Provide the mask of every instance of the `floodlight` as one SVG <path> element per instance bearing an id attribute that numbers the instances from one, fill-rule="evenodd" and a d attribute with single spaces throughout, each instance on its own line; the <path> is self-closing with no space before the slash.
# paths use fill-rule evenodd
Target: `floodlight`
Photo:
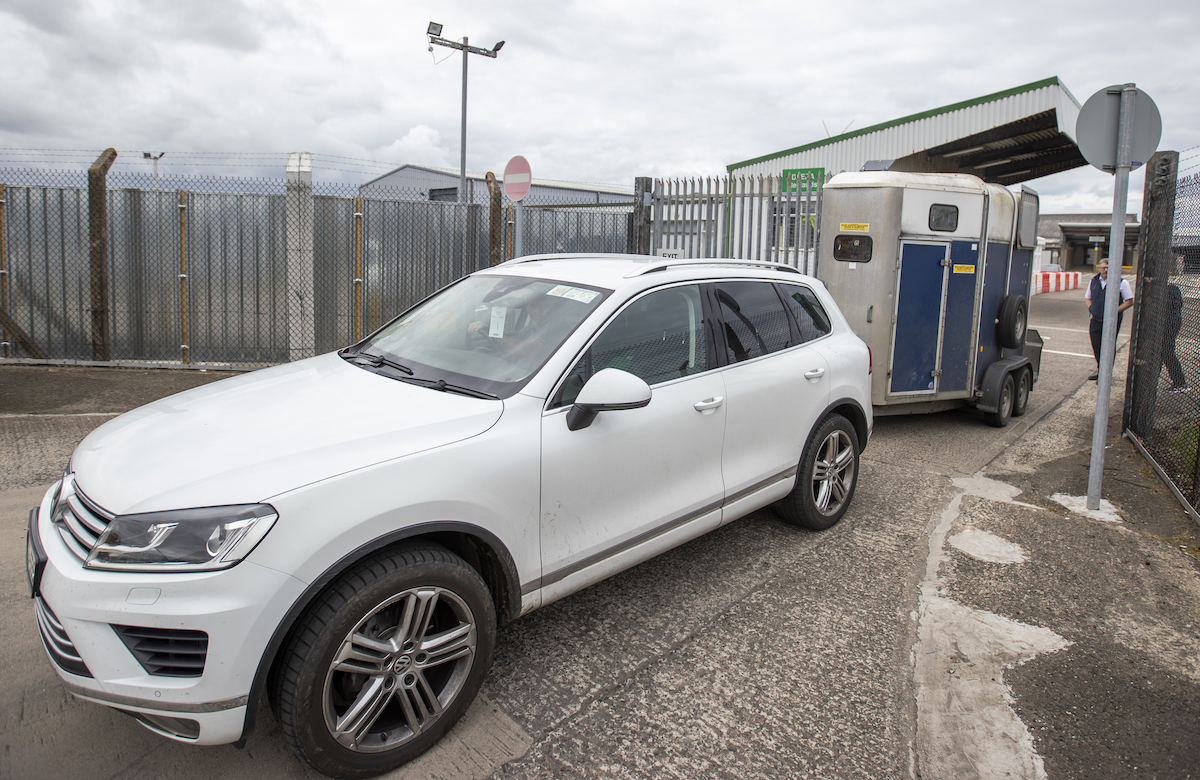
<path id="1" fill-rule="evenodd" d="M 152 159 L 152 155 L 148 152 L 144 152 L 142 156 L 146 159 Z"/>
<path id="2" fill-rule="evenodd" d="M 427 35 L 436 37 L 440 37 L 443 29 L 443 25 L 435 22 L 430 22 L 427 29 Z"/>
<path id="3" fill-rule="evenodd" d="M 501 40 L 493 46 L 492 52 L 497 52 L 505 45 L 505 41 Z"/>

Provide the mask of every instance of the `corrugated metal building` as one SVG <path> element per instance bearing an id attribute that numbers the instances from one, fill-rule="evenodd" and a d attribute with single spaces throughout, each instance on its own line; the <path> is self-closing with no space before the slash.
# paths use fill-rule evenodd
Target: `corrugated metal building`
<path id="1" fill-rule="evenodd" d="M 869 161 L 882 161 L 881 169 L 915 172 L 971 173 L 991 183 L 1010 185 L 1086 165 L 1075 143 L 1075 126 L 1081 105 L 1056 76 L 1043 80 L 835 136 L 831 138 L 728 165 L 730 175 L 777 176 L 802 170 L 826 176 L 845 171 L 860 171 Z"/>
<path id="2" fill-rule="evenodd" d="M 363 184 L 360 190 L 365 197 L 399 197 L 390 190 L 415 191 L 423 199 L 435 201 L 458 202 L 459 169 L 453 169 L 414 165 L 405 165 Z M 523 201 L 528 204 L 545 205 L 579 205 L 613 203 L 631 203 L 634 189 L 599 184 L 568 182 L 532 178 L 529 193 Z M 485 173 L 467 171 L 468 202 L 485 204 L 489 201 Z M 502 182 L 502 175 L 497 175 L 498 182 Z"/>

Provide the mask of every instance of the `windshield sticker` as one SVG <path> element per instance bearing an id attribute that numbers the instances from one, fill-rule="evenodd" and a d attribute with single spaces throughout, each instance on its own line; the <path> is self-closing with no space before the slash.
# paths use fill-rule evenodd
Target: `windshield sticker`
<path id="1" fill-rule="evenodd" d="M 546 295 L 554 296 L 576 301 L 586 304 L 588 304 L 601 294 L 599 292 L 563 285 L 558 285 L 546 292 Z"/>
<path id="2" fill-rule="evenodd" d="M 498 306 L 491 309 L 491 317 L 490 328 L 488 336 L 492 338 L 500 338 L 504 336 L 505 326 L 507 315 L 507 307 L 502 307 Z"/>

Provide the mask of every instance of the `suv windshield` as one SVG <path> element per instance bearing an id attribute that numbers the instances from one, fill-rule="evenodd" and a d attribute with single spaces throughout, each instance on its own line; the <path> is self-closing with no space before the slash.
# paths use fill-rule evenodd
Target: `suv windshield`
<path id="1" fill-rule="evenodd" d="M 366 357 L 364 365 L 400 379 L 422 383 L 440 382 L 436 389 L 464 389 L 504 398 L 516 392 L 611 291 L 552 280 L 486 275 L 469 276 L 415 307 L 365 341 L 357 351 L 342 351 L 345 358 Z"/>

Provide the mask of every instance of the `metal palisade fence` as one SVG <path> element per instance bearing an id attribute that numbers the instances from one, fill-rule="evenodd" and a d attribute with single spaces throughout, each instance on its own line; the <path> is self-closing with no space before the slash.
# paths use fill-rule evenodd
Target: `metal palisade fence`
<path id="1" fill-rule="evenodd" d="M 652 244 L 655 253 L 666 251 L 684 258 L 723 258 L 775 262 L 793 266 L 806 273 L 814 273 L 819 247 L 819 224 L 823 181 L 806 173 L 792 173 L 784 177 L 734 177 L 655 180 L 651 196 L 653 205 Z"/>
<path id="2" fill-rule="evenodd" d="M 1200 175 L 1177 178 L 1178 153 L 1157 153 L 1147 167 L 1146 203 L 1136 289 L 1129 370 L 1125 397 L 1124 424 L 1127 431 L 1193 513 L 1200 507 Z"/>
<path id="3" fill-rule="evenodd" d="M 104 156 L 88 171 L 0 170 L 0 358 L 190 366 L 255 367 L 304 358 L 355 342 L 438 289 L 467 274 L 512 257 L 516 220 L 522 222 L 524 254 L 551 252 L 625 252 L 629 247 L 632 203 L 592 205 L 527 202 L 517 210 L 494 194 L 490 204 L 431 201 L 423 191 L 372 187 L 367 195 L 355 184 L 313 182 L 305 156 L 293 155 L 285 178 L 267 179 L 163 175 L 109 170 Z"/>

